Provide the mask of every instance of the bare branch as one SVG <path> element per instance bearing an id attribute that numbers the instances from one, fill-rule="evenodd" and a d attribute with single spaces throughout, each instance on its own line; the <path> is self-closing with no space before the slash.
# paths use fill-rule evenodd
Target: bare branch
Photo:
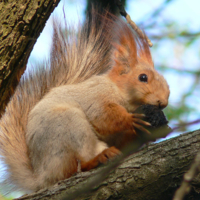
<path id="1" fill-rule="evenodd" d="M 188 171 L 184 175 L 183 181 L 181 185 L 178 190 L 177 190 L 173 199 L 174 200 L 183 200 L 184 197 L 190 192 L 191 188 L 191 183 L 192 181 L 200 171 L 200 153 L 199 151 L 195 158 L 193 163 Z"/>
<path id="2" fill-rule="evenodd" d="M 126 18 L 127 22 L 139 36 L 139 37 L 144 38 L 146 38 L 148 43 L 151 48 L 153 45 L 151 41 L 141 30 L 131 19 L 130 15 L 125 11 L 124 7 L 121 2 L 120 0 L 116 0 L 116 3 L 120 11 L 120 14 Z"/>
<path id="3" fill-rule="evenodd" d="M 79 191 L 90 182 L 91 182 L 106 168 L 100 168 L 92 170 L 88 172 L 80 173 L 70 178 L 60 182 L 51 188 L 42 190 L 32 194 L 21 197 L 20 200 L 36 199 L 41 200 L 50 199 L 54 200 L 58 199 L 62 199 L 63 195 L 75 194 L 80 197 L 73 198 L 78 200 L 85 199 L 127 199 L 142 200 L 150 199 L 159 200 L 167 200 L 172 199 L 174 192 L 180 184 L 180 180 L 182 176 L 188 169 L 198 150 L 197 146 L 200 145 L 200 131 L 196 131 L 185 134 L 179 136 L 156 144 L 152 144 L 144 147 L 137 153 L 135 153 L 129 157 L 107 176 L 103 182 L 99 182 L 91 187 L 89 192 L 85 192 L 80 196 L 79 195 Z M 200 183 L 200 179 L 195 180 L 197 185 Z M 193 195 L 197 195 L 197 193 L 193 193 Z"/>

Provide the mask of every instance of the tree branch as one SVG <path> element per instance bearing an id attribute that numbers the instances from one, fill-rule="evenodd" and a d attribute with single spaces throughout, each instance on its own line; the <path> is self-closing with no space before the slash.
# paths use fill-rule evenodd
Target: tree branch
<path id="1" fill-rule="evenodd" d="M 77 195 L 77 199 L 128 199 L 141 200 L 151 199 L 158 200 L 165 200 L 172 199 L 175 191 L 180 184 L 184 173 L 188 170 L 200 146 L 200 130 L 182 135 L 157 144 L 152 144 L 145 147 L 140 151 L 130 156 L 120 165 L 113 171 L 109 175 L 106 179 L 95 186 L 95 188 L 91 188 L 90 193 L 86 193 L 80 196 L 79 197 L 79 192 L 83 186 L 94 179 L 102 171 L 102 167 L 88 172 L 80 173 L 70 178 L 60 182 L 50 189 L 45 189 L 33 194 L 19 198 L 17 200 L 40 199 L 61 199 L 64 195 L 72 193 L 75 191 Z M 190 194 L 193 197 L 200 197 L 198 193 L 200 182 L 200 178 L 196 176 L 195 182 L 192 183 L 192 190 Z"/>
<path id="2" fill-rule="evenodd" d="M 7 1 L 1 1 L 0 4 L 0 43 L 0 58 L 1 56 L 0 65 L 0 95 L 1 99 L 0 104 L 0 118 L 3 113 L 7 104 L 15 89 L 19 81 L 21 76 L 26 68 L 27 61 L 31 51 L 48 18 L 53 10 L 57 5 L 60 0 L 44 0 L 40 1 L 30 0 L 25 1 L 21 0 L 15 1 L 9 0 Z"/>

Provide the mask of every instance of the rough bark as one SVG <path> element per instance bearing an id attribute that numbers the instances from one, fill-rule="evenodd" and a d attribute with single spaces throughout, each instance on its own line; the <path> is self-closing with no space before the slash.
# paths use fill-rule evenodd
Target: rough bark
<path id="1" fill-rule="evenodd" d="M 21 76 L 25 70 L 28 58 L 33 47 L 48 18 L 53 10 L 57 5 L 60 0 L 20 0 L 16 1 L 10 0 L 0 1 L 0 58 L 0 95 L 1 99 L 0 104 L 0 118 L 3 113 L 8 102 L 10 97 L 12 96 Z"/>
<path id="2" fill-rule="evenodd" d="M 96 174 L 102 173 L 102 167 L 88 172 L 80 173 L 70 178 L 60 182 L 50 189 L 45 189 L 33 194 L 19 198 L 18 200 L 36 199 L 40 200 L 49 199 L 61 199 L 65 195 L 65 199 L 70 199 L 70 195 L 73 199 L 114 199 L 155 200 L 167 200 L 172 199 L 174 192 L 181 183 L 183 175 L 189 168 L 196 154 L 200 148 L 200 130 L 198 130 L 193 132 L 187 133 L 160 143 L 148 145 L 138 152 L 132 155 L 127 159 L 112 172 L 109 175 L 103 182 L 97 184 L 94 188 L 90 188 L 90 192 L 77 197 L 82 189 L 94 179 Z M 193 181 L 192 190 L 186 199 L 200 199 L 199 190 L 200 192 L 200 177 L 195 177 L 197 178 Z M 75 196 L 71 196 L 71 192 L 75 192 Z"/>

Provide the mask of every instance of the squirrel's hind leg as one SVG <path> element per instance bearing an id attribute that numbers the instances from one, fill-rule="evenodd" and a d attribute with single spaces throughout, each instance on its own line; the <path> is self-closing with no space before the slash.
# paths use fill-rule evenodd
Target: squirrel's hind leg
<path id="1" fill-rule="evenodd" d="M 112 146 L 112 147 L 106 149 L 99 154 L 95 157 L 94 158 L 87 162 L 82 162 L 81 165 L 81 170 L 83 171 L 87 171 L 96 167 L 100 165 L 100 164 L 104 164 L 109 160 L 121 154 L 121 150 L 120 152 L 116 147 Z"/>
<path id="2" fill-rule="evenodd" d="M 96 161 L 94 158 L 106 149 L 108 148 L 106 144 L 98 139 L 86 117 L 83 111 L 78 107 L 73 106 L 66 104 L 50 106 L 42 112 L 39 107 L 35 109 L 31 114 L 28 124 L 27 139 L 27 143 L 29 151 L 29 156 L 35 173 L 38 178 L 39 189 L 53 184 L 60 180 L 62 180 L 69 177 L 73 174 L 78 171 L 78 162 L 85 163 L 92 162 L 92 160 Z M 88 168 L 88 170 L 97 166 L 91 165 L 89 166 L 95 166 Z M 84 170 L 85 171 L 87 167 L 85 167 Z"/>

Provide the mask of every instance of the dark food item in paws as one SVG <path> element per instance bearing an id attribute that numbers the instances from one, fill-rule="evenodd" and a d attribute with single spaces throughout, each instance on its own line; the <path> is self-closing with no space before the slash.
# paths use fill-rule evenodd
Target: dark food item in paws
<path id="1" fill-rule="evenodd" d="M 136 109 L 134 113 L 146 114 L 143 120 L 148 122 L 152 125 L 150 126 L 152 127 L 146 126 L 143 127 L 148 130 L 150 133 L 155 134 L 156 132 L 160 134 L 160 133 L 162 134 L 158 136 L 158 138 L 162 137 L 166 137 L 172 130 L 167 124 L 168 122 L 162 110 L 160 110 L 157 106 L 149 105 L 142 105 Z M 146 133 L 138 129 L 137 131 L 138 135 L 142 136 L 144 133 L 146 136 Z M 149 140 L 156 141 L 157 138 L 153 138 Z"/>
<path id="2" fill-rule="evenodd" d="M 140 113 L 145 114 L 145 116 L 144 120 L 150 123 L 151 123 L 152 127 L 159 127 L 165 125 L 167 125 L 168 122 L 162 110 L 160 110 L 157 106 L 151 105 L 146 104 L 148 105 L 143 105 L 137 108 L 135 112 L 136 113 Z"/>
<path id="3" fill-rule="evenodd" d="M 138 129 L 137 130 L 137 136 L 144 139 L 145 138 L 147 142 L 144 143 L 148 144 L 150 142 L 155 142 L 157 139 L 166 137 L 172 130 L 167 124 L 168 124 L 168 122 L 162 110 L 160 110 L 157 106 L 151 105 L 145 104 L 147 105 L 143 105 L 137 108 L 134 113 L 145 114 L 145 116 L 143 119 L 143 120 L 148 122 L 152 125 L 150 126 L 143 126 L 144 128 L 148 130 L 151 134 L 145 134 L 147 133 Z"/>

